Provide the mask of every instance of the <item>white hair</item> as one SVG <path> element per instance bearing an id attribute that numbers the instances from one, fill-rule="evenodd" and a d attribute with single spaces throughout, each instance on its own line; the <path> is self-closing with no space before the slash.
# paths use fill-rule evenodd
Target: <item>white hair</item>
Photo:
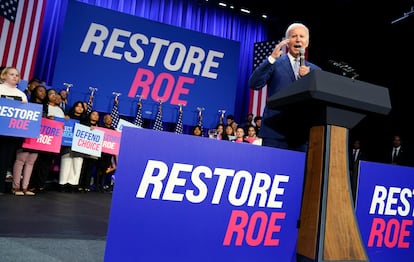
<path id="1" fill-rule="evenodd" d="M 301 23 L 292 23 L 292 25 L 291 23 L 287 29 L 286 28 L 285 37 L 288 38 L 289 36 L 289 32 L 293 29 L 297 27 L 301 27 L 306 29 L 308 36 L 309 38 L 309 30 L 307 26 Z"/>

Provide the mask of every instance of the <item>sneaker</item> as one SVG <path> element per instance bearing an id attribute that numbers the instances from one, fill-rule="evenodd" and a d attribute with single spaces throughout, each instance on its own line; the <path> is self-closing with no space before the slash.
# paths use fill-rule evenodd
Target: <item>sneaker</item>
<path id="1" fill-rule="evenodd" d="M 22 196 L 26 194 L 21 191 L 15 191 L 12 193 L 16 196 Z"/>
<path id="2" fill-rule="evenodd" d="M 33 196 L 36 194 L 34 192 L 30 191 L 23 191 L 25 192 L 21 192 L 25 195 L 29 196 Z"/>

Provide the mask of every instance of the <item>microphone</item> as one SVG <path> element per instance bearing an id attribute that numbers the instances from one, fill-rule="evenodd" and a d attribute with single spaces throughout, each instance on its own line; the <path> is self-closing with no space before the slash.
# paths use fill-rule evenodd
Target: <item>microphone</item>
<path id="1" fill-rule="evenodd" d="M 359 75 L 355 70 L 355 69 L 351 67 L 351 66 L 344 62 L 338 62 L 334 60 L 330 60 L 328 61 L 328 65 L 329 65 L 334 69 L 335 73 L 338 73 L 342 75 L 342 76 L 349 77 L 352 79 L 355 79 L 360 76 Z"/>
<path id="2" fill-rule="evenodd" d="M 300 66 L 304 66 L 305 64 L 305 50 L 304 48 L 300 48 L 299 50 L 300 58 Z"/>

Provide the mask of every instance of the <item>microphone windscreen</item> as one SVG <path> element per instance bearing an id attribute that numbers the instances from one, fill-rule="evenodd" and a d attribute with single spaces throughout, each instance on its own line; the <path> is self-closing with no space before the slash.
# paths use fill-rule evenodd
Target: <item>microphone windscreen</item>
<path id="1" fill-rule="evenodd" d="M 300 64 L 301 66 L 305 65 L 305 50 L 304 48 L 300 48 L 299 50 L 300 58 Z"/>

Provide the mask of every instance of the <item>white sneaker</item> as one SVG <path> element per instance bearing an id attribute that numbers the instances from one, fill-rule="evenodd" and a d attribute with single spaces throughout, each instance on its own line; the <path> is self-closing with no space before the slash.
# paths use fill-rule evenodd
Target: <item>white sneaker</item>
<path id="1" fill-rule="evenodd" d="M 26 195 L 21 191 L 15 191 L 12 193 L 16 196 L 21 196 Z"/>
<path id="2" fill-rule="evenodd" d="M 33 192 L 28 190 L 23 192 L 21 192 L 25 195 L 29 196 L 33 196 L 36 194 Z"/>

